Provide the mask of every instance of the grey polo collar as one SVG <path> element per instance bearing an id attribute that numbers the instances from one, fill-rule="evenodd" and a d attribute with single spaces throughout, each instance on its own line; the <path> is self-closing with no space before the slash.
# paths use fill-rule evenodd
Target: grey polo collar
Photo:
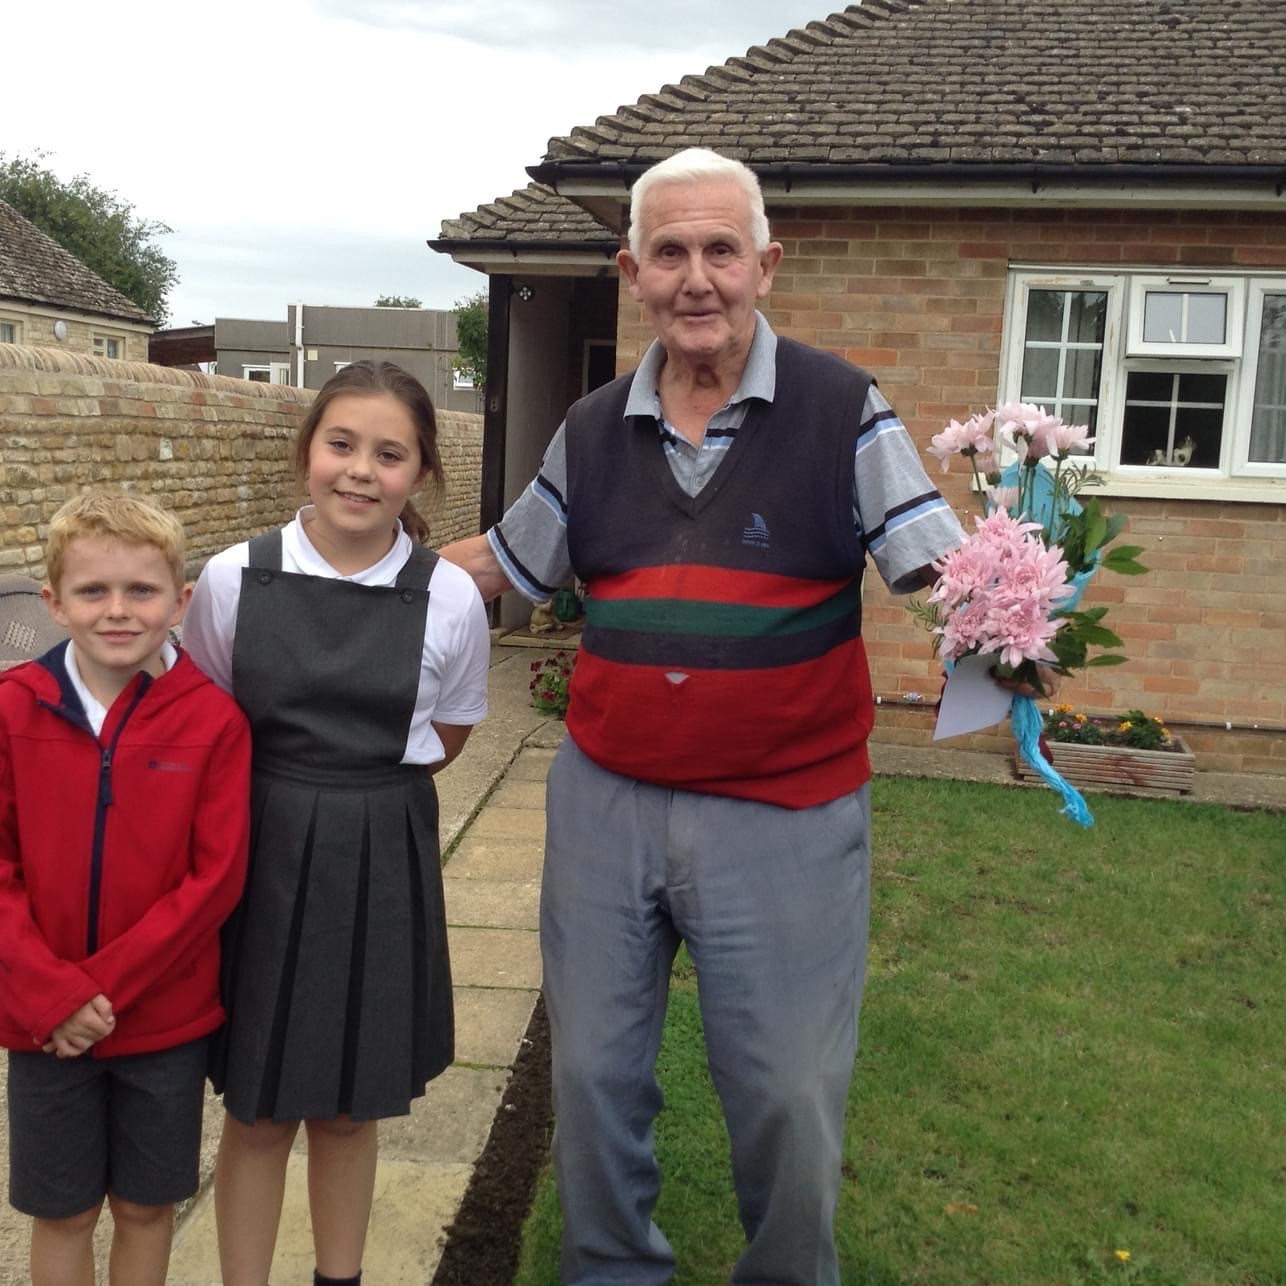
<path id="1" fill-rule="evenodd" d="M 738 386 L 728 404 L 732 405 L 752 397 L 772 402 L 775 394 L 777 338 L 763 315 L 756 310 L 756 326 L 745 368 Z M 665 352 L 659 340 L 654 340 L 636 370 L 630 388 L 624 412 L 625 416 L 642 415 L 660 418 L 658 386 L 659 376 L 665 360 Z"/>

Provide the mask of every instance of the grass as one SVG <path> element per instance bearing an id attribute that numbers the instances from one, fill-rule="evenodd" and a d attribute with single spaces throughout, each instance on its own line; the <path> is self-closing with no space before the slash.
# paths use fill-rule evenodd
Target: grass
<path id="1" fill-rule="evenodd" d="M 1048 791 L 895 777 L 873 785 L 874 866 L 871 951 L 857 1071 L 850 1097 L 844 1180 L 836 1229 L 845 1286 L 1133 1282 L 1172 1286 L 1260 1286 L 1286 1282 L 1286 817 L 1174 801 L 1093 797 L 1096 826 L 1084 832 L 1061 819 Z M 660 1072 L 668 1103 L 657 1125 L 664 1189 L 656 1217 L 679 1256 L 677 1283 L 705 1286 L 726 1282 L 743 1240 L 728 1175 L 726 1134 L 707 1074 L 691 965 L 681 956 L 673 982 Z M 528 1219 L 517 1286 L 557 1283 L 558 1202 L 547 1174 Z"/>

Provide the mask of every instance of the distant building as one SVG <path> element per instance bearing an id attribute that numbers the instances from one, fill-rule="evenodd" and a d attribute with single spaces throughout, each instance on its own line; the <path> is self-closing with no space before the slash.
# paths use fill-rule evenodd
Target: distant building
<path id="1" fill-rule="evenodd" d="M 0 343 L 52 348 L 119 360 L 148 361 L 148 339 L 155 326 L 147 314 L 8 204 L 0 200 Z"/>
<path id="2" fill-rule="evenodd" d="M 437 407 L 472 412 L 481 410 L 481 394 L 453 370 L 457 347 L 454 313 L 446 310 L 289 305 L 285 322 L 228 318 L 215 320 L 213 342 L 217 373 L 250 380 L 318 389 L 342 367 L 360 359 L 391 360 L 422 380 Z"/>

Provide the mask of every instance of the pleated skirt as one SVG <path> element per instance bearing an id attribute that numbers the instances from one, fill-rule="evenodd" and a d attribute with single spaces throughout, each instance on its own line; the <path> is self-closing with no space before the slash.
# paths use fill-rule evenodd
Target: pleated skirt
<path id="1" fill-rule="evenodd" d="M 223 996 L 228 1022 L 214 1040 L 211 1079 L 229 1112 L 240 1121 L 328 1119 L 344 1114 L 362 1120 L 401 1115 L 453 1058 L 453 1009 L 438 838 L 437 791 L 424 766 L 303 778 L 256 766 L 253 785 L 251 858 L 246 892 L 223 934 Z"/>

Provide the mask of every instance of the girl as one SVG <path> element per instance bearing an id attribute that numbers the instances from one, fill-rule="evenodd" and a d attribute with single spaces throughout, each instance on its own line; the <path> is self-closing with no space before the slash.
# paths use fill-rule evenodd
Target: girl
<path id="1" fill-rule="evenodd" d="M 250 718 L 254 744 L 253 847 L 245 897 L 225 932 L 223 994 L 229 1020 L 217 1043 L 211 1076 L 227 1112 L 216 1168 L 216 1208 L 221 1265 L 225 1286 L 265 1286 L 273 1254 L 289 1152 L 301 1119 L 307 1131 L 309 1191 L 318 1283 L 358 1282 L 375 1176 L 377 1118 L 402 1114 L 453 1058 L 452 1004 L 439 859 L 437 800 L 431 776 L 454 758 L 485 711 L 489 637 L 483 605 L 469 575 L 421 547 L 428 530 L 408 499 L 428 474 L 441 481 L 433 407 L 420 383 L 392 363 L 361 361 L 340 370 L 321 390 L 299 432 L 295 460 L 311 501 L 289 525 L 215 555 L 199 578 L 183 642 L 199 665 L 234 696 Z"/>

